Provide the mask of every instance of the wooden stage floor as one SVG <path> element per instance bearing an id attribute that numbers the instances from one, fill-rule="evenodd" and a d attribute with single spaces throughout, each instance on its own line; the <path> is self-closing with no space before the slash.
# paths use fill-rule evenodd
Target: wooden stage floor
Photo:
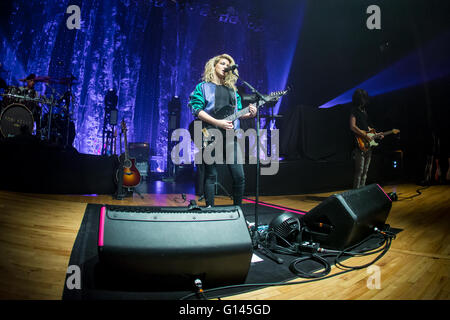
<path id="1" fill-rule="evenodd" d="M 432 186 L 421 190 L 422 194 L 411 198 L 421 186 L 410 184 L 383 186 L 386 192 L 396 191 L 401 201 L 395 201 L 387 221 L 392 227 L 404 229 L 393 242 L 390 251 L 375 264 L 380 268 L 381 281 L 379 289 L 368 289 L 367 282 L 371 275 L 366 268 L 317 282 L 287 286 L 270 287 L 238 295 L 222 298 L 240 300 L 259 299 L 292 300 L 329 299 L 347 300 L 360 299 L 390 300 L 407 299 L 438 299 L 445 300 L 450 298 L 450 186 Z M 181 194 L 143 194 L 144 200 L 137 195 L 120 201 L 113 200 L 111 196 L 49 195 L 17 193 L 0 190 L 0 299 L 44 299 L 57 300 L 61 299 L 69 260 L 72 248 L 86 208 L 87 203 L 162 206 L 186 206 L 181 201 Z M 282 196 L 269 196 L 259 197 L 262 201 L 302 210 L 309 210 L 317 205 L 322 198 L 346 190 L 337 190 L 331 193 Z M 347 264 L 356 265 L 371 261 L 373 257 L 349 259 Z M 232 204 L 228 198 L 218 196 L 216 204 L 221 205 Z M 195 199 L 195 195 L 187 194 L 187 200 Z M 332 273 L 341 271 L 333 267 Z"/>

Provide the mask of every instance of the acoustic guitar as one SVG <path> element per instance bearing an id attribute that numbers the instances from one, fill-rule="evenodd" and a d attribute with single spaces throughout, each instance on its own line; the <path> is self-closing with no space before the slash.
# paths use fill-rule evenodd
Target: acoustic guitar
<path id="1" fill-rule="evenodd" d="M 367 137 L 372 137 L 373 139 L 369 142 L 367 141 L 363 138 L 359 136 L 356 136 L 357 144 L 360 150 L 365 152 L 369 150 L 370 148 L 375 147 L 379 145 L 380 144 L 375 141 L 379 139 L 381 135 L 386 136 L 392 134 L 396 134 L 400 133 L 400 130 L 396 129 L 392 129 L 392 130 L 381 133 L 375 133 L 375 132 L 374 128 L 367 133 Z"/>
<path id="2" fill-rule="evenodd" d="M 126 123 L 122 119 L 121 124 L 122 133 L 124 136 L 124 142 L 125 148 L 124 146 L 125 151 L 120 156 L 120 162 L 123 163 L 123 181 L 122 186 L 130 188 L 139 185 L 141 180 L 141 176 L 138 170 L 135 165 L 135 159 L 129 157 L 128 151 L 127 134 L 127 130 Z M 116 181 L 119 181 L 120 169 L 119 167 L 116 174 Z"/>

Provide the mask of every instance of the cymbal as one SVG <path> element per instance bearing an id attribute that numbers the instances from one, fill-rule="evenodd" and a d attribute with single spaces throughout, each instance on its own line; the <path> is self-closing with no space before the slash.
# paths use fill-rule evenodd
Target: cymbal
<path id="1" fill-rule="evenodd" d="M 73 81 L 77 79 L 76 78 L 72 76 L 73 77 L 54 78 L 55 77 L 45 76 L 36 76 L 34 79 L 35 82 L 41 82 L 58 84 L 71 85 L 78 84 L 81 82 Z M 19 81 L 25 82 L 28 80 L 24 79 L 19 79 Z"/>
<path id="2" fill-rule="evenodd" d="M 33 79 L 36 82 L 49 82 L 53 79 L 51 77 L 47 76 L 37 76 Z M 20 79 L 18 80 L 22 82 L 26 82 L 28 81 L 25 77 L 24 79 Z"/>
<path id="3" fill-rule="evenodd" d="M 75 80 L 78 79 L 72 76 L 70 77 L 65 77 L 58 79 L 59 83 L 62 84 L 71 85 L 75 84 L 79 84 L 81 82 L 77 81 L 73 81 Z"/>

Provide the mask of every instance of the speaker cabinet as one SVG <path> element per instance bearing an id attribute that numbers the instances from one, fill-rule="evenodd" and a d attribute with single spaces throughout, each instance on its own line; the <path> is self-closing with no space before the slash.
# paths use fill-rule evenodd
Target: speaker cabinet
<path id="1" fill-rule="evenodd" d="M 321 203 L 306 214 L 303 219 L 304 225 L 308 227 L 311 236 L 314 242 L 318 242 L 324 248 L 341 250 L 349 247 L 363 240 L 374 232 L 375 227 L 382 228 L 384 225 L 390 211 L 392 204 L 391 200 L 377 183 L 365 187 L 330 196 Z"/>
<path id="2" fill-rule="evenodd" d="M 184 207 L 139 207 L 103 206 L 100 215 L 98 247 L 99 260 L 104 270 L 112 271 L 117 275 L 127 274 L 132 276 L 134 280 L 142 281 L 157 287 L 187 289 L 193 289 L 194 280 L 200 279 L 205 287 L 212 287 L 244 283 L 250 266 L 252 251 L 252 244 L 247 225 L 240 206 L 219 206 L 211 208 L 195 208 L 191 210 Z"/>
<path id="3" fill-rule="evenodd" d="M 130 157 L 135 158 L 137 163 L 138 162 L 147 162 L 149 161 L 150 153 L 150 144 L 145 142 L 141 142 L 133 143 L 129 142 L 131 143 L 128 143 Z"/>

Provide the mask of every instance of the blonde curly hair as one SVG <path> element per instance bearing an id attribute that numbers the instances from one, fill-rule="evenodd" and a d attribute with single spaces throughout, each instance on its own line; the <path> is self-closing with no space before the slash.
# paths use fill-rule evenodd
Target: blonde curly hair
<path id="1" fill-rule="evenodd" d="M 230 55 L 226 54 L 222 54 L 212 58 L 205 64 L 205 68 L 202 76 L 202 80 L 206 82 L 213 82 L 214 78 L 215 71 L 215 67 L 221 59 L 227 59 L 230 65 L 234 65 L 235 63 L 234 59 Z M 237 81 L 237 77 L 231 72 L 227 72 L 225 76 L 223 84 L 226 86 L 235 90 L 237 90 L 235 84 Z M 238 76 L 239 74 L 236 69 L 235 72 Z"/>

